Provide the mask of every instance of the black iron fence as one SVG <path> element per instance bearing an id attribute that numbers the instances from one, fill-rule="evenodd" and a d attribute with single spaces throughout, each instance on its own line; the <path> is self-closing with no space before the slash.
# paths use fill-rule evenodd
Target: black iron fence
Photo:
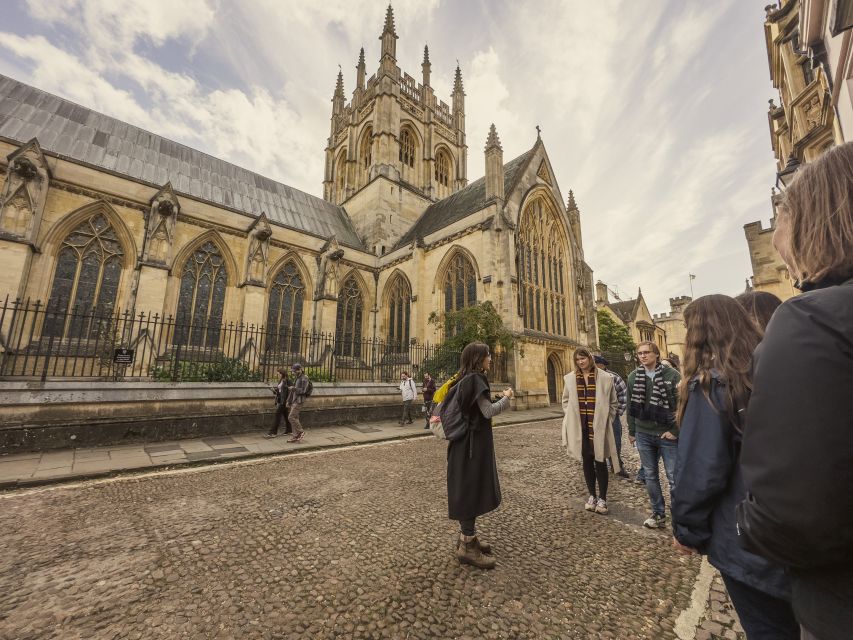
<path id="1" fill-rule="evenodd" d="M 413 341 L 401 343 L 379 339 L 343 337 L 332 333 L 294 332 L 288 327 L 268 327 L 234 322 L 189 321 L 149 313 L 93 308 L 68 310 L 47 307 L 39 301 L 7 300 L 0 303 L 0 379 L 47 379 L 78 378 L 108 380 L 201 381 L 262 381 L 276 378 L 278 369 L 301 363 L 312 380 L 320 382 L 350 381 L 396 382 L 404 370 L 419 379 L 425 371 L 441 381 L 458 369 L 460 353 L 445 346 Z M 506 358 L 497 353 L 493 362 L 491 380 L 507 381 Z"/>

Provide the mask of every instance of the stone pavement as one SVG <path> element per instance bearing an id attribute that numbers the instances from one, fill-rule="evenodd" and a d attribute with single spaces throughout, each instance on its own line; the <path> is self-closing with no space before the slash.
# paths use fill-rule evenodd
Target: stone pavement
<path id="1" fill-rule="evenodd" d="M 122 472 L 213 462 L 236 458 L 256 457 L 368 442 L 430 435 L 430 431 L 422 430 L 423 423 L 417 419 L 413 425 L 400 426 L 396 421 L 371 422 L 354 425 L 340 425 L 307 430 L 303 442 L 295 444 L 287 443 L 289 436 L 280 435 L 273 439 L 263 438 L 270 425 L 255 433 L 150 443 L 144 443 L 30 453 L 0 455 L 0 489 L 49 484 L 71 480 L 107 476 Z M 533 410 L 508 412 L 497 417 L 494 424 L 514 424 L 554 418 L 562 413 L 561 409 L 553 407 Z"/>
<path id="2" fill-rule="evenodd" d="M 558 419 L 495 429 L 495 444 L 504 499 L 500 509 L 477 520 L 482 536 L 494 545 L 499 567 L 490 573 L 459 565 L 452 554 L 457 525 L 446 518 L 445 446 L 432 437 L 318 450 L 288 455 L 8 491 L 0 495 L 0 639 L 85 638 L 244 638 L 273 639 L 362 638 L 663 639 L 695 637 L 675 630 L 676 620 L 691 607 L 701 560 L 674 552 L 668 530 L 650 531 L 639 526 L 647 511 L 645 488 L 624 480 L 611 482 L 609 516 L 584 512 L 585 490 L 580 467 L 559 447 Z M 694 628 L 720 601 L 713 589 L 706 612 L 695 617 Z M 636 454 L 630 447 L 625 453 L 628 472 L 636 472 Z"/>

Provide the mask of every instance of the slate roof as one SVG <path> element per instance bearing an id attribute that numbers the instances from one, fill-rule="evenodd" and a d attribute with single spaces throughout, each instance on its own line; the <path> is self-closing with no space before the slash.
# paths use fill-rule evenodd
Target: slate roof
<path id="1" fill-rule="evenodd" d="M 636 308 L 639 299 L 634 299 L 618 302 L 608 304 L 609 306 L 614 312 L 625 324 L 633 321 L 635 316 Z"/>
<path id="2" fill-rule="evenodd" d="M 464 218 L 482 209 L 486 203 L 485 177 L 482 177 L 455 193 L 429 206 L 413 225 L 395 245 L 395 249 L 405 246 L 419 238 L 423 238 Z M 535 150 L 535 147 L 504 165 L 504 175 L 505 195 L 509 194 L 520 172 L 526 165 L 528 160 Z"/>
<path id="3" fill-rule="evenodd" d="M 324 238 L 335 235 L 341 244 L 361 250 L 365 249 L 344 209 L 324 200 L 224 161 L 45 92 L 0 74 L 0 136 L 19 143 L 37 138 L 42 149 L 58 156 L 106 170 L 158 187 L 170 181 L 175 192 L 257 217 L 264 211 L 271 222 Z"/>

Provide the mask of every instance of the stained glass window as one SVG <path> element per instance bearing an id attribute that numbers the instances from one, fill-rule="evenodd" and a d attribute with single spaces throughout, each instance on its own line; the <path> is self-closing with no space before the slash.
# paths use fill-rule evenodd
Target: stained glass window
<path id="1" fill-rule="evenodd" d="M 403 349 L 408 345 L 410 331 L 410 315 L 411 293 L 409 286 L 405 279 L 398 275 L 391 282 L 388 297 L 388 342 Z"/>
<path id="2" fill-rule="evenodd" d="M 525 327 L 558 335 L 568 335 L 565 311 L 567 303 L 564 287 L 564 266 L 563 257 L 569 250 L 562 224 L 553 209 L 541 199 L 536 199 L 525 206 L 520 217 L 516 248 L 516 259 L 519 290 L 518 294 L 519 314 L 523 318 Z"/>
<path id="3" fill-rule="evenodd" d="M 444 278 L 445 306 L 445 312 L 456 311 L 476 304 L 476 275 L 473 265 L 462 253 L 457 253 L 452 259 Z"/>
<path id="4" fill-rule="evenodd" d="M 336 330 L 337 355 L 360 358 L 362 343 L 363 301 L 361 291 L 354 276 L 350 276 L 344 283 L 338 299 Z"/>
<path id="5" fill-rule="evenodd" d="M 115 232 L 103 214 L 96 213 L 76 227 L 64 240 L 59 251 L 43 331 L 46 336 L 78 338 L 89 338 L 97 322 L 102 322 L 113 313 L 121 274 L 123 251 Z"/>
<path id="6" fill-rule="evenodd" d="M 267 323 L 268 347 L 274 351 L 280 351 L 299 352 L 302 324 L 302 317 L 305 287 L 296 265 L 292 262 L 287 262 L 277 273 L 273 279 L 269 295 L 269 303 Z"/>
<path id="7" fill-rule="evenodd" d="M 217 246 L 212 241 L 207 241 L 195 250 L 185 263 L 180 285 L 174 340 L 176 344 L 186 344 L 191 346 L 214 348 L 218 347 L 223 315 L 227 276 L 223 258 Z"/>

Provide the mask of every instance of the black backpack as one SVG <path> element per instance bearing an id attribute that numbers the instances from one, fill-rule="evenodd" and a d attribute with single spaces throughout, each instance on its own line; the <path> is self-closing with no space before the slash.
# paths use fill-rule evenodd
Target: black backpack
<path id="1" fill-rule="evenodd" d="M 309 397 L 312 395 L 313 391 L 313 384 L 312 382 L 309 378 L 307 381 L 307 386 L 305 392 L 305 397 Z"/>
<path id="2" fill-rule="evenodd" d="M 452 442 L 464 439 L 469 433 L 471 428 L 469 419 L 464 413 L 460 403 L 458 391 L 460 384 L 456 384 L 450 390 L 441 403 L 439 409 L 439 414 L 444 433 L 445 439 Z"/>

